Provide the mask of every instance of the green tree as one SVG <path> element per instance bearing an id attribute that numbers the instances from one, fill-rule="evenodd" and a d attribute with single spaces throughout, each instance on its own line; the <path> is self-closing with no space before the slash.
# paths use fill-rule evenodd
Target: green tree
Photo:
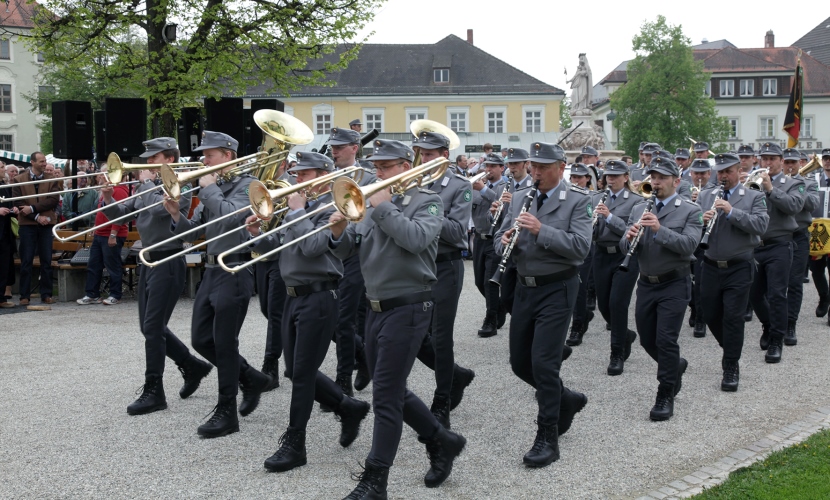
<path id="1" fill-rule="evenodd" d="M 704 71 L 703 63 L 694 60 L 690 40 L 683 35 L 681 27 L 668 25 L 664 16 L 658 16 L 656 22 L 646 22 L 633 40 L 633 46 L 636 56 L 627 66 L 627 83 L 611 95 L 611 106 L 617 113 L 616 125 L 620 135 L 620 147 L 635 158 L 640 141 L 657 142 L 667 149 L 678 147 L 689 147 L 689 137 L 715 145 L 723 142 L 728 136 L 728 124 L 726 118 L 718 116 L 714 101 L 704 94 L 705 86 L 711 75 Z"/>
<path id="2" fill-rule="evenodd" d="M 249 85 L 266 83 L 270 92 L 284 94 L 306 85 L 334 84 L 326 79 L 327 73 L 344 68 L 357 54 L 360 44 L 348 45 L 345 50 L 333 53 L 336 45 L 355 38 L 384 0 L 241 0 L 230 2 L 219 0 L 43 0 L 37 12 L 31 38 L 33 48 L 41 52 L 56 72 L 86 75 L 123 94 L 136 94 L 149 101 L 152 135 L 172 135 L 182 108 L 195 105 L 197 99 L 243 94 Z M 165 26 L 178 23 L 176 40 L 165 39 Z"/>
<path id="3" fill-rule="evenodd" d="M 569 97 L 565 96 L 560 103 L 559 112 L 559 123 L 560 127 L 559 131 L 561 132 L 569 128 L 572 124 L 572 120 L 570 114 L 570 106 L 571 102 Z"/>

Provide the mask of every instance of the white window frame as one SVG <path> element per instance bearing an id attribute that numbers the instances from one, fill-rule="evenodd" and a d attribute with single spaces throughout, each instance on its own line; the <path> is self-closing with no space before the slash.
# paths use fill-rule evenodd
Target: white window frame
<path id="1" fill-rule="evenodd" d="M 778 80 L 775 78 L 766 78 L 762 80 L 762 88 L 763 96 L 778 96 L 777 87 Z M 775 87 L 775 91 L 771 93 L 766 91 L 768 87 L 767 83 L 770 82 L 770 88 L 773 84 Z"/>
<path id="2" fill-rule="evenodd" d="M 34 55 L 35 63 L 40 65 L 44 63 L 45 62 L 45 58 L 42 53 L 43 52 L 39 51 L 34 53 Z"/>
<path id="3" fill-rule="evenodd" d="M 408 131 L 410 130 L 410 126 L 413 120 L 411 116 L 413 114 L 422 114 L 424 119 L 428 119 L 428 108 L 424 107 L 405 107 L 405 130 Z"/>
<path id="4" fill-rule="evenodd" d="M 707 80 L 704 90 L 704 95 L 711 97 L 711 79 L 709 80 Z"/>
<path id="5" fill-rule="evenodd" d="M 777 117 L 773 116 L 760 116 L 759 119 L 759 138 L 766 140 L 775 139 Z M 767 126 L 767 120 L 771 120 L 772 123 L 770 127 Z M 771 135 L 766 135 L 767 131 L 771 131 Z"/>
<path id="6" fill-rule="evenodd" d="M 729 140 L 738 139 L 740 136 L 740 118 L 736 117 L 729 117 L 728 120 L 730 128 L 730 132 L 731 134 L 732 125 L 734 121 L 734 128 L 735 132 L 734 135 L 730 135 Z"/>
<path id="7" fill-rule="evenodd" d="M 507 133 L 507 106 L 484 106 L 484 133 Z M 492 132 L 490 131 L 489 120 L 490 122 L 489 113 L 498 113 L 502 113 L 502 131 L 500 132 L 496 130 Z"/>
<path id="8" fill-rule="evenodd" d="M 456 132 L 470 132 L 470 106 L 464 107 L 447 107 L 447 125 Z M 464 130 L 457 130 L 452 127 L 452 121 L 451 117 L 453 113 L 457 114 L 464 113 Z"/>
<path id="9" fill-rule="evenodd" d="M 367 132 L 372 130 L 373 128 L 377 128 L 381 133 L 385 131 L 385 108 L 363 108 L 362 111 L 363 126 Z M 370 126 L 370 121 L 367 117 L 367 115 L 380 115 L 380 127 Z M 372 122 L 376 122 L 373 119 Z"/>
<path id="10" fill-rule="evenodd" d="M 433 82 L 435 83 L 446 84 L 450 82 L 450 68 L 433 68 Z M 443 79 L 444 72 L 446 72 L 446 80 Z M 440 74 L 442 78 L 440 81 L 437 77 Z"/>
<path id="11" fill-rule="evenodd" d="M 722 97 L 735 97 L 734 86 L 734 80 L 725 79 L 720 81 L 719 87 L 720 91 L 719 96 Z M 724 92 L 729 90 L 729 93 Z"/>
<path id="12" fill-rule="evenodd" d="M 11 82 L 4 81 L 0 81 L 0 85 L 9 85 L 10 89 L 10 101 L 11 111 L 5 112 L 7 111 L 0 111 L 0 116 L 5 116 L 14 115 L 17 109 L 15 95 L 16 91 L 15 84 Z M 2 95 L 0 93 L 0 99 L 2 99 Z"/>
<path id="13" fill-rule="evenodd" d="M 5 61 L 8 63 L 13 63 L 14 61 L 13 41 L 12 40 L 10 36 L 9 38 L 1 39 L 0 40 L 5 41 L 7 41 L 9 45 L 9 59 L 0 59 L 0 61 Z"/>
<path id="14" fill-rule="evenodd" d="M 522 105 L 522 129 L 523 133 L 545 133 L 545 105 Z M 531 112 L 540 112 L 539 120 L 540 120 L 539 124 L 540 128 L 538 132 L 534 130 L 528 130 L 527 123 L 528 119 L 527 114 Z"/>
<path id="15" fill-rule="evenodd" d="M 334 127 L 335 119 L 334 107 L 330 104 L 323 103 L 312 106 L 312 118 L 313 128 L 315 135 L 328 135 L 332 127 Z M 323 115 L 330 115 L 329 130 L 325 130 L 319 131 L 317 127 L 318 121 L 318 116 Z"/>
<path id="16" fill-rule="evenodd" d="M 740 79 L 740 97 L 754 97 L 754 79 Z"/>
<path id="17" fill-rule="evenodd" d="M 802 118 L 801 129 L 804 132 L 801 134 L 801 138 L 808 138 L 806 139 L 814 138 L 815 124 L 815 116 L 807 116 Z M 809 128 L 809 133 L 807 132 Z"/>
<path id="18" fill-rule="evenodd" d="M 15 133 L 11 131 L 0 130 L 0 136 L 5 135 L 10 136 L 11 138 L 11 148 L 7 149 L 2 146 L 2 143 L 0 143 L 0 149 L 3 149 L 7 151 L 15 151 L 14 147 L 15 147 L 16 140 Z"/>

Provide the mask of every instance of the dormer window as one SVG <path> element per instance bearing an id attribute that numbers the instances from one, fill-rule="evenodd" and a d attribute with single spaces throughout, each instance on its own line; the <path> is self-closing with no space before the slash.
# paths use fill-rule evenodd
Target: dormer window
<path id="1" fill-rule="evenodd" d="M 449 68 L 435 68 L 434 71 L 434 83 L 449 83 Z"/>

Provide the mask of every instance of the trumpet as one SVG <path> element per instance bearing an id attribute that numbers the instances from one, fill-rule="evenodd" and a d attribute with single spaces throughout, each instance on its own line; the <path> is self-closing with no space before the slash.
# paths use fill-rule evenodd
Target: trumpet
<path id="1" fill-rule="evenodd" d="M 607 189 L 603 194 L 599 202 L 599 204 L 604 204 L 606 201 L 608 197 L 611 190 Z M 598 213 L 595 209 L 592 218 L 592 227 L 595 227 L 598 221 L 598 217 L 599 215 Z"/>
<path id="2" fill-rule="evenodd" d="M 503 250 L 502 259 L 496 271 L 489 281 L 494 284 L 501 286 L 500 280 L 507 267 L 513 249 L 518 240 L 521 229 L 518 220 L 512 226 L 513 232 L 510 241 L 505 249 Z M 540 182 L 537 180 L 527 194 L 523 202 L 522 208 L 519 215 L 528 212 L 533 201 L 537 193 Z"/>
<path id="3" fill-rule="evenodd" d="M 768 174 L 768 169 L 759 169 L 750 173 L 746 181 L 744 182 L 744 186 L 748 188 L 753 190 L 760 191 L 764 188 L 762 188 L 763 179 L 761 178 L 761 174 L 766 173 Z"/>
<path id="4" fill-rule="evenodd" d="M 694 184 L 690 189 L 690 193 L 693 194 L 699 194 L 701 190 L 701 180 L 698 180 L 698 184 L 695 186 Z"/>
<path id="5" fill-rule="evenodd" d="M 471 177 L 465 177 L 465 179 L 469 181 L 472 185 L 473 184 L 485 178 L 487 174 L 487 172 L 481 172 Z"/>
<path id="6" fill-rule="evenodd" d="M 715 210 L 715 213 L 712 218 L 708 221 L 701 240 L 699 244 L 700 248 L 705 250 L 709 248 L 709 240 L 711 232 L 713 229 L 718 217 L 718 212 L 715 208 L 717 201 L 723 198 L 725 191 L 725 187 L 726 183 L 724 182 L 719 187 L 718 193 L 717 193 L 710 210 Z"/>
<path id="7" fill-rule="evenodd" d="M 624 272 L 628 272 L 630 260 L 637 247 L 642 234 L 644 232 L 641 225 L 643 216 L 652 211 L 654 204 L 654 198 L 650 196 L 647 200 L 647 204 L 641 217 L 637 224 L 640 230 L 634 238 L 629 247 L 629 249 L 622 263 L 620 264 L 619 269 Z"/>

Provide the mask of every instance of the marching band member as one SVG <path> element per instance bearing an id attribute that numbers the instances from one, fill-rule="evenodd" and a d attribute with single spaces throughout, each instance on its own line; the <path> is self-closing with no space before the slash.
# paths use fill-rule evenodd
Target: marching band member
<path id="1" fill-rule="evenodd" d="M 693 328 L 693 335 L 697 338 L 701 338 L 705 337 L 706 331 L 706 324 L 704 319 L 701 301 L 701 281 L 703 249 L 698 247 L 694 252 L 695 260 L 691 263 L 693 275 L 692 299 L 689 305 L 690 309 L 690 313 L 688 321 L 689 326 Z M 698 192 L 692 194 L 691 201 L 696 202 L 700 192 L 717 187 L 716 181 L 712 177 L 712 167 L 707 159 L 695 159 L 691 162 L 690 171 L 690 178 L 694 186 L 699 188 Z"/>
<path id="2" fill-rule="evenodd" d="M 644 152 L 645 146 L 649 144 L 648 141 L 642 141 L 639 146 L 638 151 L 638 162 L 632 165 L 630 169 L 630 177 L 632 185 L 635 190 L 639 187 L 640 182 L 647 177 L 646 168 L 650 162 L 650 157 L 648 162 L 645 161 L 645 156 Z"/>
<path id="3" fill-rule="evenodd" d="M 826 274 L 828 258 L 826 254 L 811 258 L 809 263 L 814 285 L 819 295 L 819 301 L 815 312 L 817 317 L 824 317 L 830 308 L 830 290 L 828 287 L 827 272 Z M 823 149 L 821 152 L 821 160 L 823 169 L 815 173 L 814 178 L 818 186 L 819 201 L 812 215 L 815 218 L 822 218 L 826 219 L 830 217 L 830 172 L 830 149 Z M 827 323 L 830 325 L 830 318 Z"/>
<path id="4" fill-rule="evenodd" d="M 570 334 L 566 341 L 568 346 L 577 346 L 581 344 L 584 335 L 594 317 L 594 313 L 588 309 L 588 296 L 589 276 L 592 266 L 594 254 L 594 245 L 592 244 L 588 254 L 579 267 L 580 282 L 575 306 L 573 311 Z M 576 163 L 571 166 L 570 177 L 571 184 L 587 191 L 591 179 L 588 167 L 582 163 Z M 587 148 L 589 156 L 592 148 L 585 146 L 582 150 L 584 156 Z"/>

